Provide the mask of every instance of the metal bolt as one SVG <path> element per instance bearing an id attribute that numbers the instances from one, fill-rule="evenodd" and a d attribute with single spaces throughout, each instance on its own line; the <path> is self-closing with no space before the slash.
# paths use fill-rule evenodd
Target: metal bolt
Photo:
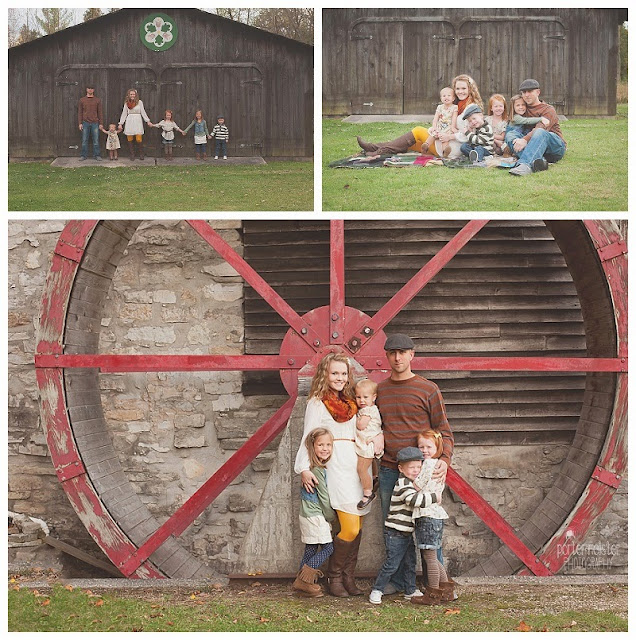
<path id="1" fill-rule="evenodd" d="M 381 364 L 381 360 L 377 359 L 379 360 L 376 360 L 376 365 L 380 366 Z"/>
<path id="2" fill-rule="evenodd" d="M 337 321 L 339 319 L 339 315 L 335 313 L 331 316 L 332 321 Z"/>
<path id="3" fill-rule="evenodd" d="M 369 327 L 365 327 L 363 331 L 363 332 L 365 335 L 369 335 L 371 333 L 371 329 Z"/>
<path id="4" fill-rule="evenodd" d="M 290 358 L 287 361 L 287 362 L 289 365 L 293 365 L 294 363 L 294 359 Z"/>
<path id="5" fill-rule="evenodd" d="M 304 335 L 306 335 L 308 331 L 306 327 L 304 327 L 301 329 L 301 333 Z"/>
<path id="6" fill-rule="evenodd" d="M 333 332 L 332 334 L 332 338 L 338 338 L 339 334 L 338 332 Z"/>
<path id="7" fill-rule="evenodd" d="M 315 347 L 319 347 L 320 346 L 320 342 L 319 340 L 315 340 L 313 343 L 313 344 Z"/>

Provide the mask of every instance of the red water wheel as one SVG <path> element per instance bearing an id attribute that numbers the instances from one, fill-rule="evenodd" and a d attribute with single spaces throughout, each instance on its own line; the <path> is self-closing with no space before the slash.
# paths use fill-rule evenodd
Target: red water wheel
<path id="1" fill-rule="evenodd" d="M 470 221 L 371 317 L 345 304 L 344 222 L 331 222 L 329 304 L 300 316 L 205 221 L 189 221 L 190 226 L 259 293 L 289 327 L 278 355 L 205 356 L 199 355 L 113 355 L 97 353 L 104 302 L 118 263 L 139 222 L 100 221 L 70 222 L 56 245 L 43 298 L 35 361 L 40 395 L 41 413 L 53 464 L 73 507 L 93 538 L 124 575 L 132 577 L 189 577 L 205 575 L 208 569 L 179 544 L 177 538 L 286 426 L 298 393 L 298 375 L 310 375 L 317 362 L 330 350 L 346 353 L 374 378 L 387 368 L 383 348 L 385 327 L 488 222 Z M 583 372 L 588 374 L 581 415 L 573 442 L 552 488 L 525 524 L 515 531 L 461 476 L 449 469 L 447 483 L 501 540 L 501 548 L 469 573 L 487 575 L 508 574 L 518 571 L 550 576 L 560 569 L 609 502 L 620 482 L 626 463 L 627 397 L 627 332 L 626 245 L 611 223 L 600 221 L 547 222 L 567 262 L 579 296 L 586 332 L 588 357 L 417 357 L 412 369 L 426 371 L 488 371 Z M 101 407 L 99 372 L 198 371 L 279 371 L 289 398 L 166 522 L 160 525 L 137 496 L 121 467 Z"/>

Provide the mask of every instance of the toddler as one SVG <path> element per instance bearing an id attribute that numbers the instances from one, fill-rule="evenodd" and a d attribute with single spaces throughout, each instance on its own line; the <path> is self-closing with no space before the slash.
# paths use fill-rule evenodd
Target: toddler
<path id="1" fill-rule="evenodd" d="M 505 143 L 505 134 L 508 123 L 508 113 L 505 98 L 500 94 L 495 94 L 490 97 L 489 102 L 488 115 L 483 119 L 492 126 L 493 134 L 494 152 L 497 156 L 503 154 L 502 148 Z"/>
<path id="2" fill-rule="evenodd" d="M 305 544 L 305 549 L 298 574 L 292 586 L 301 595 L 308 597 L 321 597 L 323 593 L 316 580 L 324 574 L 317 568 L 332 555 L 334 547 L 329 522 L 336 519 L 336 513 L 331 507 L 328 493 L 326 465 L 332 455 L 333 447 L 333 435 L 327 428 L 316 428 L 307 435 L 305 442 L 309 458 L 310 470 L 318 481 L 314 488 L 314 492 L 310 493 L 301 484 L 301 497 L 299 518 L 301 539 Z"/>
<path id="3" fill-rule="evenodd" d="M 545 117 L 525 117 L 527 106 L 520 93 L 511 97 L 512 116 L 507 126 L 505 134 L 505 140 L 502 149 L 504 155 L 514 155 L 513 142 L 515 138 L 522 137 L 531 131 L 532 127 L 541 122 L 547 127 L 551 122 Z"/>
<path id="4" fill-rule="evenodd" d="M 217 118 L 217 124 L 214 126 L 210 137 L 215 137 L 215 159 L 218 159 L 219 155 L 223 155 L 223 159 L 227 159 L 227 144 L 229 141 L 229 130 L 225 123 L 224 116 L 220 115 Z"/>
<path id="5" fill-rule="evenodd" d="M 440 97 L 441 103 L 437 107 L 432 125 L 428 130 L 429 138 L 422 144 L 421 153 L 427 154 L 431 145 L 435 144 L 438 148 L 441 147 L 441 151 L 440 156 L 448 157 L 451 151 L 449 143 L 436 142 L 440 134 L 445 133 L 455 133 L 458 131 L 457 126 L 458 106 L 454 103 L 456 97 L 452 87 L 445 87 L 440 92 Z"/>
<path id="6" fill-rule="evenodd" d="M 380 414 L 375 402 L 377 395 L 377 383 L 369 379 L 363 379 L 356 384 L 354 389 L 358 408 L 358 419 L 354 445 L 357 456 L 357 471 L 363 490 L 363 497 L 357 505 L 357 509 L 365 509 L 376 497 L 373 488 L 371 469 L 374 459 L 381 456 L 383 452 L 383 440 Z"/>
<path id="7" fill-rule="evenodd" d="M 412 517 L 415 507 L 426 507 L 440 502 L 442 494 L 419 491 L 413 483 L 421 471 L 423 455 L 419 449 L 414 447 L 407 447 L 400 450 L 397 455 L 398 469 L 400 474 L 392 492 L 389 511 L 385 523 L 385 541 L 386 557 L 383 565 L 376 579 L 369 597 L 369 602 L 373 604 L 381 604 L 384 589 L 403 561 L 405 592 L 404 596 L 407 600 L 424 595 L 416 587 L 416 559 L 413 538 L 414 523 Z"/>
<path id="8" fill-rule="evenodd" d="M 107 136 L 106 144 L 106 148 L 109 152 L 109 156 L 110 160 L 118 160 L 118 151 L 121 147 L 117 131 L 117 125 L 112 122 L 109 126 L 108 130 L 102 129 L 102 130 Z"/>
<path id="9" fill-rule="evenodd" d="M 195 117 L 185 130 L 182 130 L 182 135 L 186 135 L 189 130 L 194 126 L 194 139 L 196 160 L 206 159 L 206 144 L 207 140 L 210 136 L 206 122 L 203 118 L 202 111 L 198 109 L 195 113 Z"/>
<path id="10" fill-rule="evenodd" d="M 416 542 L 421 554 L 422 566 L 426 571 L 427 583 L 424 595 L 410 599 L 413 604 L 431 605 L 454 600 L 456 596 L 454 590 L 455 582 L 447 576 L 445 569 L 438 556 L 438 550 L 441 550 L 444 519 L 448 518 L 446 511 L 437 503 L 424 508 L 418 507 L 413 510 Z M 421 470 L 414 482 L 415 486 L 422 491 L 442 494 L 444 487 L 443 480 L 432 480 L 432 474 L 437 462 L 443 451 L 443 443 L 441 434 L 437 431 L 428 429 L 418 435 L 418 447 L 424 458 Z"/>
<path id="11" fill-rule="evenodd" d="M 165 159 L 169 161 L 173 159 L 174 135 L 174 130 L 184 133 L 182 131 L 173 119 L 173 112 L 169 109 L 165 111 L 164 119 L 151 126 L 157 127 L 162 129 L 162 144 L 163 146 Z"/>
<path id="12" fill-rule="evenodd" d="M 493 140 L 493 133 L 491 125 L 486 122 L 481 107 L 477 104 L 473 103 L 466 108 L 463 114 L 464 119 L 468 125 L 465 134 L 468 141 L 461 144 L 460 149 L 463 155 L 468 156 L 472 163 L 483 161 L 484 157 L 493 154 L 494 145 Z"/>

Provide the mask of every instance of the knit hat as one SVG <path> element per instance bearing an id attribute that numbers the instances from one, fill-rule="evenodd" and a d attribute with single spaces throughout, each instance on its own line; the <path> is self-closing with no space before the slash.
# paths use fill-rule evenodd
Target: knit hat
<path id="1" fill-rule="evenodd" d="M 397 460 L 398 464 L 411 461 L 423 461 L 424 459 L 422 452 L 416 447 L 411 446 L 400 449 L 397 454 Z"/>
<path id="2" fill-rule="evenodd" d="M 534 79 L 526 79 L 520 84 L 519 88 L 519 92 L 532 90 L 540 88 L 539 82 Z"/>
<path id="3" fill-rule="evenodd" d="M 473 115 L 475 113 L 484 113 L 479 105 L 475 103 L 471 103 L 464 111 L 462 115 L 463 119 L 467 120 L 469 116 Z"/>
<path id="4" fill-rule="evenodd" d="M 411 338 L 407 335 L 398 333 L 387 336 L 384 347 L 384 351 L 397 350 L 414 350 L 415 346 Z"/>

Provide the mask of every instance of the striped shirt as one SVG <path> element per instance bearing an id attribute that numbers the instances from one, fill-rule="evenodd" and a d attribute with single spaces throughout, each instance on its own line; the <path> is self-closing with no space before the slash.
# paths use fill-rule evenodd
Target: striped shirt
<path id="1" fill-rule="evenodd" d="M 221 125 L 217 124 L 213 127 L 211 135 L 217 140 L 221 141 L 225 141 L 229 140 L 229 129 L 225 124 Z"/>
<path id="2" fill-rule="evenodd" d="M 470 144 L 474 146 L 481 146 L 492 154 L 494 147 L 494 136 L 492 127 L 488 122 L 484 121 L 484 124 L 477 128 L 474 132 L 469 130 L 466 131 L 467 141 Z"/>
<path id="3" fill-rule="evenodd" d="M 417 435 L 427 429 L 434 429 L 441 433 L 443 440 L 443 453 L 440 458 L 450 465 L 454 444 L 453 434 L 449 425 L 441 392 L 436 384 L 418 375 L 414 374 L 410 379 L 394 381 L 389 377 L 379 383 L 376 404 L 381 413 L 385 440 L 385 450 L 382 460 L 382 465 L 397 470 L 397 451 L 408 446 L 417 446 Z"/>
<path id="4" fill-rule="evenodd" d="M 435 497 L 431 494 L 418 491 L 411 480 L 400 474 L 392 493 L 389 511 L 384 526 L 406 533 L 414 532 L 413 510 L 417 507 L 425 508 L 436 502 Z"/>

